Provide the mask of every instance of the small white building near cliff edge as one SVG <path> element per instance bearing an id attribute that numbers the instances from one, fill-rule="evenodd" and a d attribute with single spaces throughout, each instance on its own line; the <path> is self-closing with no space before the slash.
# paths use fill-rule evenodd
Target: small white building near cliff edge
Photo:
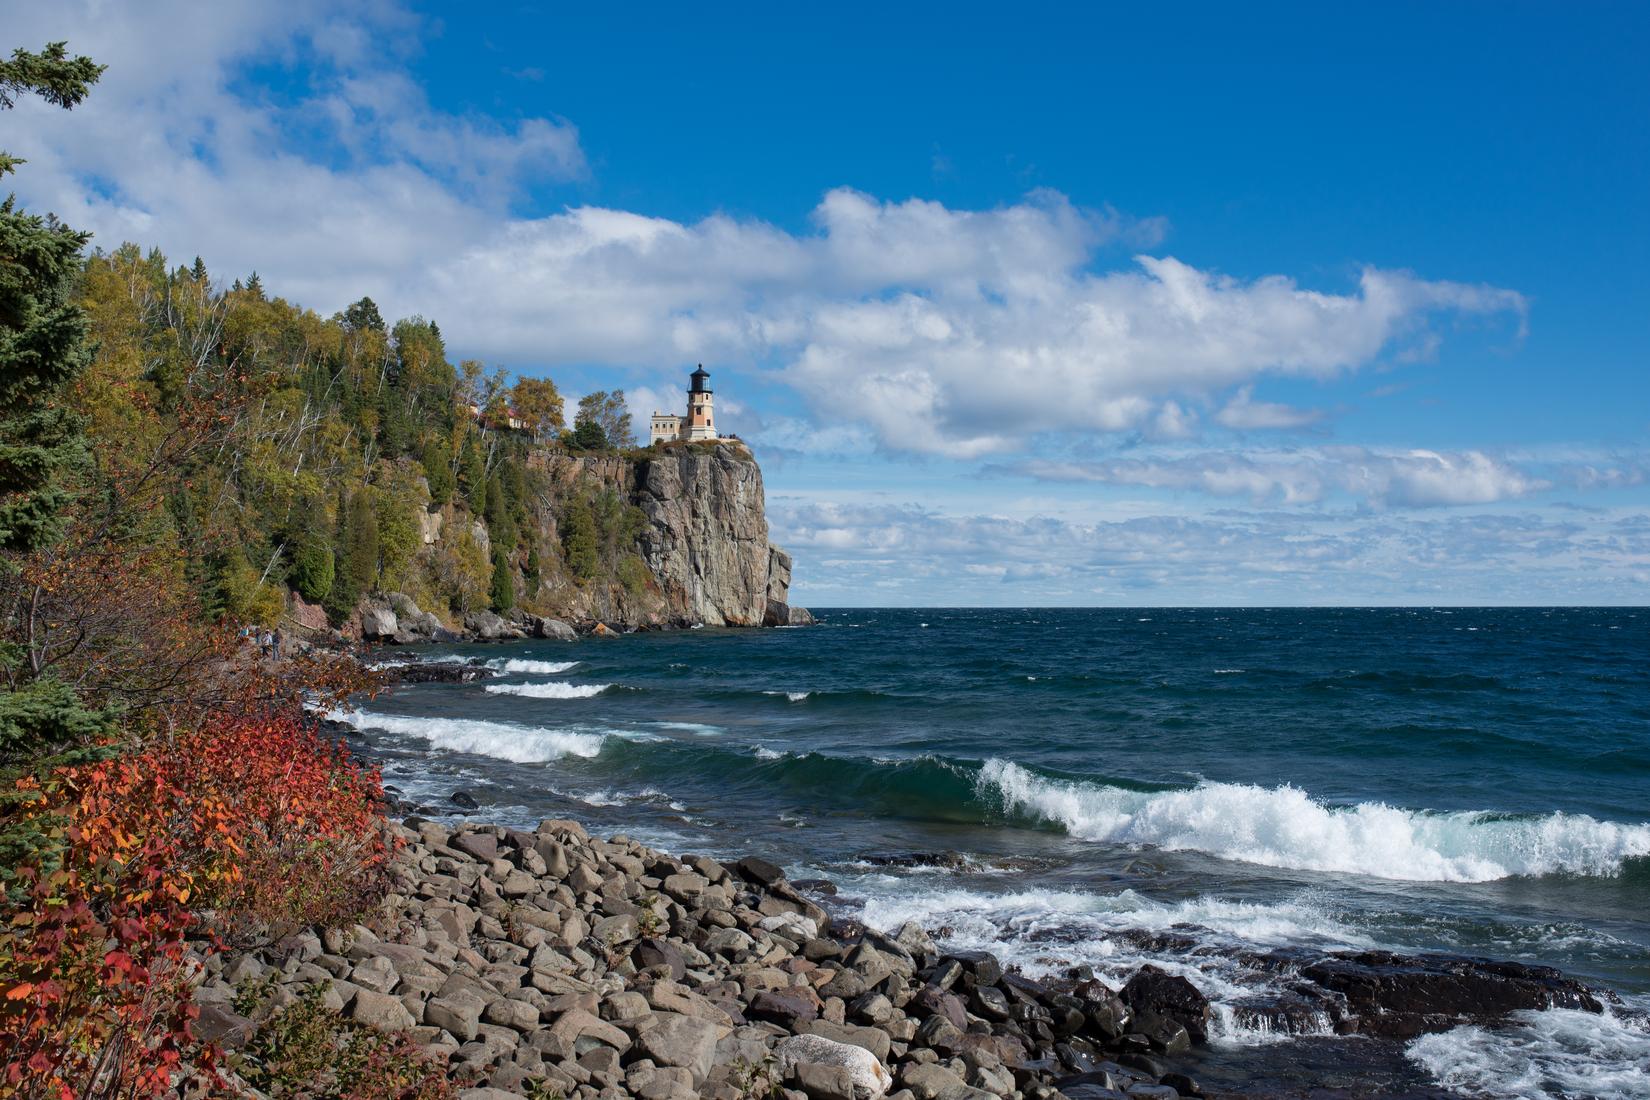
<path id="1" fill-rule="evenodd" d="M 687 412 L 685 416 L 654 411 L 650 423 L 650 444 L 666 441 L 714 441 L 720 438 L 714 425 L 713 412 L 713 394 L 707 385 L 709 374 L 701 364 L 691 375 L 691 383 L 687 396 Z"/>

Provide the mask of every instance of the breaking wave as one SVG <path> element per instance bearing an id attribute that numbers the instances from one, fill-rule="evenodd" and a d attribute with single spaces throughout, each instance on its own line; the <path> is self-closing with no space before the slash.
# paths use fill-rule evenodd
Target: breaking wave
<path id="1" fill-rule="evenodd" d="M 545 675 L 562 673 L 578 665 L 580 661 L 549 661 L 514 658 L 497 658 L 486 662 L 488 668 L 507 674 L 541 674 Z"/>
<path id="2" fill-rule="evenodd" d="M 1467 1096 L 1543 1100 L 1584 1096 L 1607 1100 L 1626 1100 L 1650 1095 L 1650 1032 L 1638 1021 L 1568 1009 L 1516 1012 L 1509 1027 L 1493 1029 L 1466 1026 L 1416 1039 L 1406 1049 L 1407 1058 L 1426 1069 L 1442 1086 Z"/>
<path id="3" fill-rule="evenodd" d="M 1479 811 L 1450 812 L 1410 811 L 1375 802 L 1334 808 L 1296 788 L 1205 782 L 1194 788 L 1153 792 L 1042 777 L 1012 762 L 993 758 L 982 766 L 977 783 L 983 796 L 1000 798 L 1004 809 L 1055 824 L 1079 839 L 1202 852 L 1219 857 L 1279 868 L 1358 874 L 1398 880 L 1472 882 L 1560 873 L 1599 876 L 1620 874 L 1625 860 L 1650 856 L 1650 824 L 1624 825 L 1573 813 L 1522 817 Z"/>
<path id="4" fill-rule="evenodd" d="M 345 722 L 359 729 L 368 729 L 417 738 L 443 750 L 489 756 L 517 763 L 532 763 L 552 761 L 567 756 L 596 757 L 601 751 L 606 735 L 565 730 L 552 730 L 470 719 L 401 716 L 354 710 L 336 710 L 328 713 L 328 719 Z"/>
<path id="5" fill-rule="evenodd" d="M 487 685 L 484 690 L 489 693 L 543 699 L 579 699 L 593 697 L 608 689 L 611 684 L 578 685 L 560 681 L 543 683 Z"/>

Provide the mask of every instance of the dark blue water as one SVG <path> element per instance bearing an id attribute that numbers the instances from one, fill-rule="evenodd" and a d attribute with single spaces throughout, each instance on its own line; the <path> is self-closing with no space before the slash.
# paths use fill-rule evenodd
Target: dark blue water
<path id="1" fill-rule="evenodd" d="M 1136 933 L 1188 925 L 1212 945 L 1368 946 L 1463 951 L 1547 962 L 1637 999 L 1650 990 L 1650 611 L 1632 609 L 1158 610 L 838 610 L 811 629 L 688 632 L 444 651 L 490 661 L 505 673 L 484 684 L 406 686 L 362 705 L 355 716 L 394 784 L 438 804 L 460 787 L 481 800 L 486 818 L 522 822 L 566 814 L 679 851 L 767 852 L 801 876 L 829 877 L 868 921 L 943 924 L 955 944 L 988 946 L 1033 971 L 1083 961 L 1119 976 L 1148 958 L 1191 975 L 1225 1007 L 1225 1040 L 1240 1045 L 1275 1040 L 1244 1021 L 1255 978 L 1220 960 L 1155 957 Z M 1559 1019 L 1530 1022 L 1554 1067 L 1607 1040 L 1638 1056 L 1639 1031 L 1569 1037 Z M 1466 1034 L 1451 1039 L 1463 1059 L 1478 1058 Z"/>

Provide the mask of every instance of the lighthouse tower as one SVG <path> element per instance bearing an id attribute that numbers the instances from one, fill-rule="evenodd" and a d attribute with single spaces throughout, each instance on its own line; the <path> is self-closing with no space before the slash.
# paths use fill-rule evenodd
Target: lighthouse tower
<path id="1" fill-rule="evenodd" d="M 688 408 L 686 416 L 655 411 L 651 417 L 650 434 L 652 443 L 679 441 L 714 441 L 719 439 L 713 420 L 713 393 L 707 386 L 709 374 L 701 364 L 691 375 L 691 384 L 688 393 Z"/>
<path id="2" fill-rule="evenodd" d="M 713 420 L 713 392 L 706 386 L 710 375 L 700 364 L 691 376 L 691 385 L 688 394 L 688 413 L 683 429 L 684 438 L 690 441 L 718 439 Z"/>

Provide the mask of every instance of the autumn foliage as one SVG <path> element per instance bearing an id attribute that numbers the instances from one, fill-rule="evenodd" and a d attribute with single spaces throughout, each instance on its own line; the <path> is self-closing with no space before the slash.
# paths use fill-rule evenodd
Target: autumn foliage
<path id="1" fill-rule="evenodd" d="M 108 760 L 59 770 L 44 781 L 24 780 L 33 796 L 28 811 L 62 841 L 54 860 L 19 875 L 11 923 L 0 932 L 0 1095 L 26 1097 L 149 1096 L 166 1090 L 186 1057 L 195 1071 L 210 1070 L 214 1054 L 193 1044 L 190 970 L 225 941 L 275 935 L 298 925 L 356 920 L 376 898 L 389 856 L 376 803 L 381 794 L 378 778 L 291 714 L 253 718 L 239 714 L 152 742 Z"/>

